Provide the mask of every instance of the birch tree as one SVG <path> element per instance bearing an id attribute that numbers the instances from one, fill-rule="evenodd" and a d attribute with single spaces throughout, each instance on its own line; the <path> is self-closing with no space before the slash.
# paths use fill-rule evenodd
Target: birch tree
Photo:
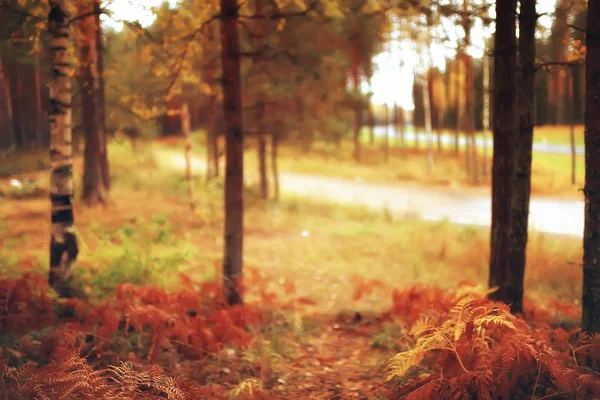
<path id="1" fill-rule="evenodd" d="M 48 31 L 50 38 L 50 46 L 51 72 L 48 84 L 50 101 L 49 118 L 51 136 L 50 149 L 50 157 L 52 165 L 50 180 L 51 218 L 52 227 L 51 232 L 49 284 L 56 289 L 60 296 L 67 297 L 71 295 L 69 284 L 71 273 L 71 268 L 78 255 L 78 247 L 76 234 L 74 230 L 74 215 L 72 203 L 73 191 L 73 185 L 71 127 L 72 114 L 71 105 L 71 92 L 72 58 L 70 50 L 71 42 L 71 33 L 69 27 L 69 22 L 65 0 L 51 0 L 48 18 Z"/>

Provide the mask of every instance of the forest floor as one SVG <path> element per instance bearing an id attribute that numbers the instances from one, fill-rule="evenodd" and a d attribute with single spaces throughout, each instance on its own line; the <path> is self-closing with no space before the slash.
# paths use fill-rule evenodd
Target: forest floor
<path id="1" fill-rule="evenodd" d="M 74 204 L 81 252 L 74 269 L 74 284 L 84 300 L 64 304 L 50 298 L 44 283 L 47 270 L 49 218 L 45 175 L 32 176 L 39 182 L 35 189 L 12 190 L 0 203 L 0 358 L 1 390 L 10 398 L 26 398 L 43 390 L 50 399 L 102 398 L 98 393 L 118 390 L 105 379 L 108 375 L 136 393 L 129 397 L 207 398 L 400 399 L 412 392 L 415 399 L 464 398 L 464 393 L 501 393 L 509 387 L 511 398 L 573 398 L 574 394 L 600 396 L 600 379 L 579 357 L 597 357 L 598 346 L 577 333 L 581 289 L 581 239 L 541 234 L 532 235 L 528 249 L 526 321 L 506 315 L 500 306 L 486 303 L 480 296 L 486 294 L 489 229 L 396 216 L 386 212 L 286 195 L 280 203 L 259 201 L 255 186 L 246 192 L 245 239 L 245 309 L 224 308 L 219 295 L 222 242 L 222 183 L 218 179 L 208 184 L 196 176 L 196 212 L 190 211 L 184 175 L 162 167 L 149 147 L 133 153 L 126 145 L 110 144 L 113 179 L 112 203 L 104 208 L 87 209 L 78 202 Z M 444 345 L 427 349 L 417 342 L 419 321 L 427 316 L 429 328 L 445 336 L 443 321 L 455 321 L 461 327 L 463 315 L 450 312 L 458 302 L 473 316 L 482 310 L 460 300 L 470 293 L 498 324 L 516 325 L 517 336 L 489 329 L 484 352 L 477 335 L 451 335 L 454 352 Z M 409 374 L 387 381 L 388 365 L 396 353 L 421 346 Z M 498 372 L 512 364 L 519 365 L 519 381 L 504 382 L 510 374 Z M 57 317 L 54 308 L 73 308 L 71 315 Z M 499 354 L 513 351 L 516 357 L 499 364 Z M 567 344 L 555 342 L 561 331 L 568 337 Z M 88 376 L 83 384 L 68 376 Z M 468 321 L 469 332 L 482 319 Z M 458 360 L 466 365 L 463 372 L 455 368 Z M 72 341 L 79 339 L 77 351 L 72 350 Z M 190 379 L 172 381 L 164 375 Z M 118 362 L 127 361 L 132 372 Z M 569 378 L 556 371 L 568 370 Z"/>

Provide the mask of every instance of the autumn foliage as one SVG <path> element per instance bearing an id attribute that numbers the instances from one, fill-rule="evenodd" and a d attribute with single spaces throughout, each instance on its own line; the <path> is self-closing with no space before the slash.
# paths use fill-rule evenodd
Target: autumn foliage
<path id="1" fill-rule="evenodd" d="M 396 355 L 389 365 L 389 379 L 396 384 L 390 395 L 396 399 L 497 399 L 588 398 L 600 398 L 600 376 L 598 372 L 600 356 L 600 338 L 587 336 L 576 329 L 554 328 L 555 322 L 546 311 L 529 306 L 525 313 L 526 319 L 511 314 L 507 305 L 489 301 L 470 285 L 462 285 L 454 292 L 444 292 L 437 288 L 418 287 L 403 291 L 394 291 L 392 308 L 386 316 L 404 318 L 409 324 L 407 331 L 411 345 L 407 350 Z"/>
<path id="2" fill-rule="evenodd" d="M 191 377 L 189 362 L 207 359 L 226 348 L 247 348 L 253 342 L 252 327 L 271 324 L 268 308 L 277 306 L 280 301 L 274 293 L 258 290 L 265 304 L 263 311 L 252 305 L 228 307 L 223 299 L 221 285 L 217 282 L 197 283 L 183 276 L 179 290 L 171 292 L 155 287 L 139 287 L 126 283 L 119 286 L 111 299 L 99 302 L 70 299 L 59 302 L 54 300 L 42 275 L 25 275 L 20 278 L 0 280 L 0 325 L 4 336 L 14 336 L 13 342 L 3 342 L 0 355 L 1 392 L 11 399 L 41 398 L 58 399 L 76 399 L 117 398 L 222 399 L 232 394 L 222 386 Z M 418 286 L 392 292 L 392 307 L 375 318 L 380 323 L 392 321 L 403 326 L 403 335 L 397 345 L 404 350 L 391 359 L 388 370 L 387 397 L 395 399 L 489 399 L 598 398 L 600 394 L 600 339 L 583 335 L 577 328 L 558 327 L 555 319 L 549 312 L 526 303 L 524 317 L 511 315 L 507 306 L 487 300 L 484 288 L 465 283 L 453 291 L 444 291 L 436 287 Z M 250 378 L 235 387 L 235 398 L 273 398 Z M 383 282 L 355 277 L 354 300 L 385 288 Z M 316 305 L 311 298 L 297 297 L 295 304 Z M 256 271 L 249 278 L 259 286 L 266 286 Z M 575 309 L 555 304 L 562 313 L 572 313 Z"/>

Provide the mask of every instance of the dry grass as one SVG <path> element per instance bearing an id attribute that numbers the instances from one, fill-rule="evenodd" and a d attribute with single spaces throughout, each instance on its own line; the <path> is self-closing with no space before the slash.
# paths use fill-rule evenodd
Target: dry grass
<path id="1" fill-rule="evenodd" d="M 391 286 L 410 286 L 416 283 L 430 283 L 449 288 L 466 279 L 478 283 L 486 284 L 489 246 L 488 229 L 457 226 L 445 222 L 435 223 L 417 220 L 393 220 L 384 212 L 373 212 L 363 208 L 320 203 L 293 197 L 284 197 L 282 204 L 260 203 L 251 188 L 247 195 L 245 239 L 245 263 L 260 269 L 266 278 L 294 282 L 301 295 L 317 299 L 320 307 L 333 310 L 343 308 L 351 301 L 354 275 L 380 280 Z M 112 165 L 117 177 L 112 195 L 113 203 L 105 209 L 88 210 L 76 202 L 76 222 L 83 245 L 78 265 L 84 280 L 106 268 L 128 261 L 129 253 L 143 253 L 145 258 L 137 263 L 150 270 L 153 262 L 158 269 L 170 267 L 204 276 L 218 274 L 222 245 L 222 192 L 218 182 L 208 187 L 197 177 L 198 211 L 193 215 L 189 214 L 183 177 L 160 171 L 145 151 L 134 157 L 122 157 Z M 543 302 L 556 299 L 578 302 L 581 288 L 581 269 L 573 264 L 582 259 L 579 240 L 534 234 L 530 241 L 526 279 L 528 296 Z M 3 223 L 5 245 L 0 251 L 0 260 L 4 260 L 3 271 L 15 266 L 21 269 L 18 257 L 27 259 L 32 268 L 45 270 L 49 226 L 48 203 L 45 198 L 1 201 L 0 207 Z M 368 300 L 364 307 L 377 309 L 388 306 L 390 297 L 384 294 Z M 125 243 L 119 235 L 127 235 L 127 255 L 116 244 Z M 166 234 L 174 237 L 172 242 L 161 241 Z M 139 279 L 161 279 L 153 275 Z M 127 149 L 116 150 L 124 155 Z"/>
<path id="2" fill-rule="evenodd" d="M 364 208 L 314 202 L 309 199 L 285 196 L 280 203 L 258 201 L 252 186 L 246 193 L 245 230 L 245 256 L 246 302 L 270 311 L 270 322 L 252 329 L 249 346 L 240 348 L 231 346 L 206 353 L 201 359 L 190 359 L 186 351 L 176 356 L 169 342 L 163 345 L 169 350 L 160 366 L 166 374 L 189 378 L 218 394 L 211 398 L 257 398 L 257 393 L 269 393 L 269 398 L 306 399 L 357 398 L 384 399 L 386 364 L 396 352 L 409 349 L 408 326 L 400 320 L 382 321 L 380 312 L 393 308 L 392 288 L 410 288 L 417 283 L 451 289 L 466 280 L 486 287 L 489 250 L 489 229 L 458 226 L 444 222 L 433 223 L 414 219 L 394 219 L 387 213 L 370 211 Z M 183 175 L 160 169 L 149 148 L 140 149 L 134 156 L 127 147 L 111 145 L 113 179 L 112 204 L 92 211 L 75 202 L 76 225 L 81 242 L 81 254 L 75 266 L 76 281 L 94 304 L 102 298 L 112 299 L 116 284 L 123 282 L 161 286 L 171 290 L 182 290 L 177 275 L 182 272 L 199 281 L 219 278 L 223 243 L 222 187 L 219 180 L 207 185 L 197 176 L 197 213 L 190 213 Z M 581 295 L 581 240 L 534 233 L 529 243 L 525 294 L 538 305 L 548 305 L 557 318 L 571 317 Z M 29 271 L 47 272 L 49 205 L 47 196 L 20 200 L 9 198 L 0 202 L 0 276 L 17 276 Z M 145 349 L 135 346 L 135 334 L 120 333 L 111 337 L 113 345 L 103 356 L 91 362 L 103 367 L 126 354 L 126 360 L 139 367 L 145 363 Z M 24 346 L 40 338 L 46 349 L 50 338 L 65 341 L 58 330 L 48 336 L 34 331 L 18 338 L 0 334 L 0 348 L 10 349 L 0 360 L 20 363 L 19 357 L 32 357 Z M 39 175 L 39 186 L 47 185 L 46 175 Z M 79 176 L 81 164 L 75 163 L 75 174 Z M 559 308 L 552 303 L 557 299 L 564 302 Z M 146 339 L 154 335 L 148 330 Z"/>

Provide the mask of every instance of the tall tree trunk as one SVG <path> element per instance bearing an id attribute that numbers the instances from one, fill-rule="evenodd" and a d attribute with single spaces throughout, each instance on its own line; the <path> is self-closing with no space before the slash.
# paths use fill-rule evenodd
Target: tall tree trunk
<path id="1" fill-rule="evenodd" d="M 456 117 L 454 135 L 454 155 L 457 159 L 460 154 L 460 142 L 461 120 L 463 116 L 462 113 L 461 86 L 460 81 L 461 83 L 460 74 L 461 70 L 460 65 L 460 58 L 457 54 L 456 67 L 456 78 L 454 82 L 455 86 L 456 100 L 455 111 Z"/>
<path id="2" fill-rule="evenodd" d="M 266 201 L 269 197 L 269 187 L 267 171 L 267 164 L 266 160 L 267 156 L 267 142 L 264 133 L 264 124 L 260 124 L 259 128 L 263 133 L 259 133 L 258 138 L 258 149 L 259 171 L 259 177 L 261 198 Z M 261 107 L 264 108 L 264 105 Z"/>
<path id="3" fill-rule="evenodd" d="M 406 154 L 406 150 L 405 129 L 405 120 L 404 109 L 400 107 L 399 112 L 399 129 L 400 141 L 401 153 L 403 156 Z"/>
<path id="4" fill-rule="evenodd" d="M 355 119 L 353 140 L 354 144 L 354 151 L 353 155 L 355 162 L 360 163 L 361 161 L 361 140 L 362 116 L 362 101 L 359 99 L 360 91 L 359 57 L 358 40 L 353 38 L 352 43 L 352 77 L 355 95 L 356 96 L 355 103 Z"/>
<path id="5" fill-rule="evenodd" d="M 494 73 L 494 111 L 492 183 L 492 206 L 491 229 L 490 264 L 489 286 L 499 289 L 490 295 L 490 299 L 502 301 L 508 304 L 514 300 L 515 296 L 512 279 L 506 274 L 510 267 L 510 233 L 513 163 L 513 139 L 518 128 L 517 99 L 517 59 L 516 18 L 517 0 L 504 0 L 496 2 L 496 19 Z"/>
<path id="6" fill-rule="evenodd" d="M 48 143 L 44 143 L 44 137 L 43 133 L 45 128 L 44 127 L 46 123 L 44 118 L 44 114 L 42 104 L 41 78 L 40 75 L 40 55 L 37 51 L 34 55 L 35 62 L 34 71 L 35 89 L 36 111 L 36 136 L 37 146 L 42 147 Z"/>
<path id="7" fill-rule="evenodd" d="M 274 199 L 279 202 L 280 196 L 280 192 L 279 173 L 277 159 L 278 161 L 278 151 L 279 141 L 278 134 L 274 133 L 271 138 L 271 161 L 272 175 L 274 190 Z"/>
<path id="8" fill-rule="evenodd" d="M 488 144 L 490 125 L 490 79 L 489 56 L 484 53 L 483 80 L 483 140 L 484 138 L 483 147 L 483 176 L 486 177 L 489 175 Z"/>
<path id="9" fill-rule="evenodd" d="M 210 88 L 210 93 L 208 98 L 209 118 L 207 129 L 207 161 L 208 165 L 207 172 L 207 180 L 211 179 L 219 176 L 219 148 L 218 144 L 217 119 L 218 113 L 216 80 L 217 78 L 217 60 L 211 60 L 206 65 L 203 71 Z M 205 33 L 208 42 L 212 47 L 217 47 L 214 30 L 214 25 L 208 23 L 205 28 Z"/>
<path id="10" fill-rule="evenodd" d="M 518 133 L 512 142 L 513 154 L 512 201 L 511 227 L 510 260 L 506 266 L 505 283 L 507 298 L 502 300 L 510 304 L 512 313 L 520 313 L 523 309 L 523 294 L 528 234 L 528 223 L 531 182 L 531 171 L 534 122 L 535 72 L 535 31 L 537 22 L 536 5 L 536 0 L 520 0 L 519 32 L 519 46 L 518 117 L 519 122 Z"/>
<path id="11" fill-rule="evenodd" d="M 48 30 L 50 38 L 50 55 L 52 66 L 48 84 L 50 95 L 50 104 L 49 119 L 51 136 L 50 151 L 50 156 L 52 167 L 50 179 L 51 219 L 52 227 L 50 249 L 50 260 L 49 283 L 63 298 L 71 295 L 70 285 L 71 267 L 78 254 L 78 247 L 76 235 L 73 228 L 74 222 L 74 216 L 72 204 L 73 189 L 71 126 L 72 121 L 71 108 L 71 91 L 72 59 L 69 49 L 71 37 L 66 5 L 64 0 L 51 0 L 48 18 Z"/>
<path id="12" fill-rule="evenodd" d="M 600 103 L 598 99 L 600 95 L 600 0 L 589 0 L 586 41 L 587 45 L 586 70 L 586 100 L 585 123 L 585 213 L 583 264 L 582 321 L 582 329 L 589 333 L 600 333 L 600 190 Z"/>
<path id="13" fill-rule="evenodd" d="M 193 183 L 191 152 L 190 127 L 190 115 L 188 103 L 184 103 L 182 106 L 180 115 L 181 119 L 182 132 L 185 140 L 184 150 L 185 166 L 186 181 L 188 186 L 188 193 L 190 204 L 190 209 L 193 213 L 195 210 L 195 200 Z"/>
<path id="14" fill-rule="evenodd" d="M 389 108 L 386 102 L 384 105 L 384 130 L 385 128 L 384 135 L 384 159 L 386 164 L 389 163 L 390 148 L 389 143 L 390 132 L 389 131 Z"/>
<path id="15" fill-rule="evenodd" d="M 432 119 L 431 104 L 429 94 L 429 81 L 426 76 L 427 72 L 425 72 L 422 86 L 423 92 L 424 113 L 425 119 L 425 132 L 427 143 L 427 160 L 428 174 L 431 175 L 433 171 L 433 166 L 434 162 L 433 157 L 433 140 L 432 123 Z"/>
<path id="16" fill-rule="evenodd" d="M 399 136 L 399 123 L 398 106 L 396 101 L 394 102 L 393 111 L 394 116 L 393 121 L 393 130 L 394 144 L 397 144 L 397 140 Z"/>
<path id="17" fill-rule="evenodd" d="M 7 149 L 15 148 L 17 141 L 15 137 L 15 132 L 13 128 L 13 115 L 12 98 L 9 78 L 3 60 L 1 53 L 0 56 L 0 95 L 3 99 L 2 110 L 2 114 L 7 116 L 1 120 L 3 123 L 2 130 L 6 136 L 1 143 L 5 143 Z"/>
<path id="18" fill-rule="evenodd" d="M 574 125 L 575 123 L 574 107 L 573 100 L 574 102 L 573 94 L 574 78 L 573 69 L 569 67 L 567 72 L 569 79 L 567 79 L 568 91 L 568 110 L 569 128 L 570 134 L 571 156 L 571 181 L 572 185 L 576 185 L 576 160 L 577 154 L 576 154 L 575 131 Z"/>
<path id="19" fill-rule="evenodd" d="M 471 159 L 471 171 L 473 182 L 478 184 L 479 180 L 479 163 L 477 155 L 477 141 L 475 137 L 475 91 L 473 83 L 473 60 L 469 54 L 469 48 L 471 45 L 471 20 L 469 16 L 469 0 L 463 0 L 463 27 L 465 31 L 465 50 L 464 54 L 465 62 L 465 106 L 466 130 L 465 134 L 467 141 L 471 142 L 470 148 L 471 152 L 470 161 Z M 469 145 L 466 150 L 469 151 Z"/>
<path id="20" fill-rule="evenodd" d="M 96 17 L 91 16 L 78 20 L 78 26 L 81 33 L 79 40 L 80 56 L 80 71 L 79 76 L 81 89 L 82 113 L 85 140 L 84 165 L 82 192 L 82 199 L 88 206 L 93 206 L 99 203 L 106 203 L 108 199 L 108 191 L 103 178 L 103 155 L 105 151 L 105 137 L 100 118 L 101 101 L 100 90 L 100 82 L 98 70 L 98 54 Z M 78 13 L 81 15 L 95 11 L 92 4 L 86 5 L 79 2 Z"/>
<path id="21" fill-rule="evenodd" d="M 221 10 L 221 38 L 223 101 L 223 108 L 226 130 L 225 136 L 226 144 L 225 199 L 225 223 L 223 272 L 226 301 L 231 305 L 243 303 L 241 288 L 243 265 L 243 216 L 244 212 L 243 191 L 243 159 L 244 143 L 242 113 L 241 80 L 240 69 L 240 52 L 238 28 L 238 9 L 237 0 L 220 0 Z"/>
<path id="22" fill-rule="evenodd" d="M 267 156 L 266 151 L 266 143 L 264 118 L 265 110 L 264 96 L 259 94 L 258 99 L 259 105 L 255 115 L 255 122 L 257 129 L 258 143 L 259 178 L 259 182 L 261 197 L 263 200 L 267 200 L 269 196 L 269 190 L 267 170 L 266 159 Z M 262 52 L 264 33 L 261 25 L 264 23 L 263 6 L 263 0 L 255 0 L 255 13 L 258 18 L 257 21 L 257 44 L 258 52 Z M 262 60 L 257 62 L 258 68 L 258 73 L 263 75 L 264 71 Z"/>
<path id="23" fill-rule="evenodd" d="M 368 112 L 369 134 L 369 142 L 372 147 L 375 143 L 375 117 L 373 107 L 373 103 L 371 98 L 369 98 Z M 369 77 L 369 87 L 371 87 L 371 80 Z"/>
<path id="24" fill-rule="evenodd" d="M 108 143 L 108 138 L 106 134 L 106 101 L 105 90 L 104 67 L 104 50 L 102 31 L 100 18 L 101 12 L 100 1 L 94 0 L 93 4 L 96 34 L 97 62 L 97 67 L 99 84 L 98 93 L 98 115 L 99 123 L 103 136 L 102 142 L 103 146 L 101 156 L 101 170 L 102 180 L 106 189 L 110 190 L 111 186 L 110 171 L 108 159 L 108 151 L 107 147 Z"/>
<path id="25" fill-rule="evenodd" d="M 19 117 L 17 121 L 19 125 L 17 130 L 20 132 L 20 136 L 21 148 L 29 148 L 30 143 L 28 139 L 29 134 L 28 129 L 28 120 L 27 116 L 26 99 L 25 92 L 23 87 L 24 83 L 24 78 L 25 70 L 23 66 L 17 66 L 17 105 L 18 103 L 17 109 Z"/>
<path id="26" fill-rule="evenodd" d="M 430 32 L 432 24 L 431 14 L 429 14 L 427 18 L 426 45 L 425 47 L 424 58 L 428 62 L 422 64 L 428 65 L 424 73 L 423 78 L 423 98 L 425 122 L 425 129 L 427 144 L 427 155 L 428 173 L 431 175 L 433 171 L 434 164 L 433 153 L 433 142 L 432 119 L 432 107 L 429 92 L 430 94 L 429 78 L 431 62 L 432 58 L 429 52 L 431 39 L 431 34 Z"/>

